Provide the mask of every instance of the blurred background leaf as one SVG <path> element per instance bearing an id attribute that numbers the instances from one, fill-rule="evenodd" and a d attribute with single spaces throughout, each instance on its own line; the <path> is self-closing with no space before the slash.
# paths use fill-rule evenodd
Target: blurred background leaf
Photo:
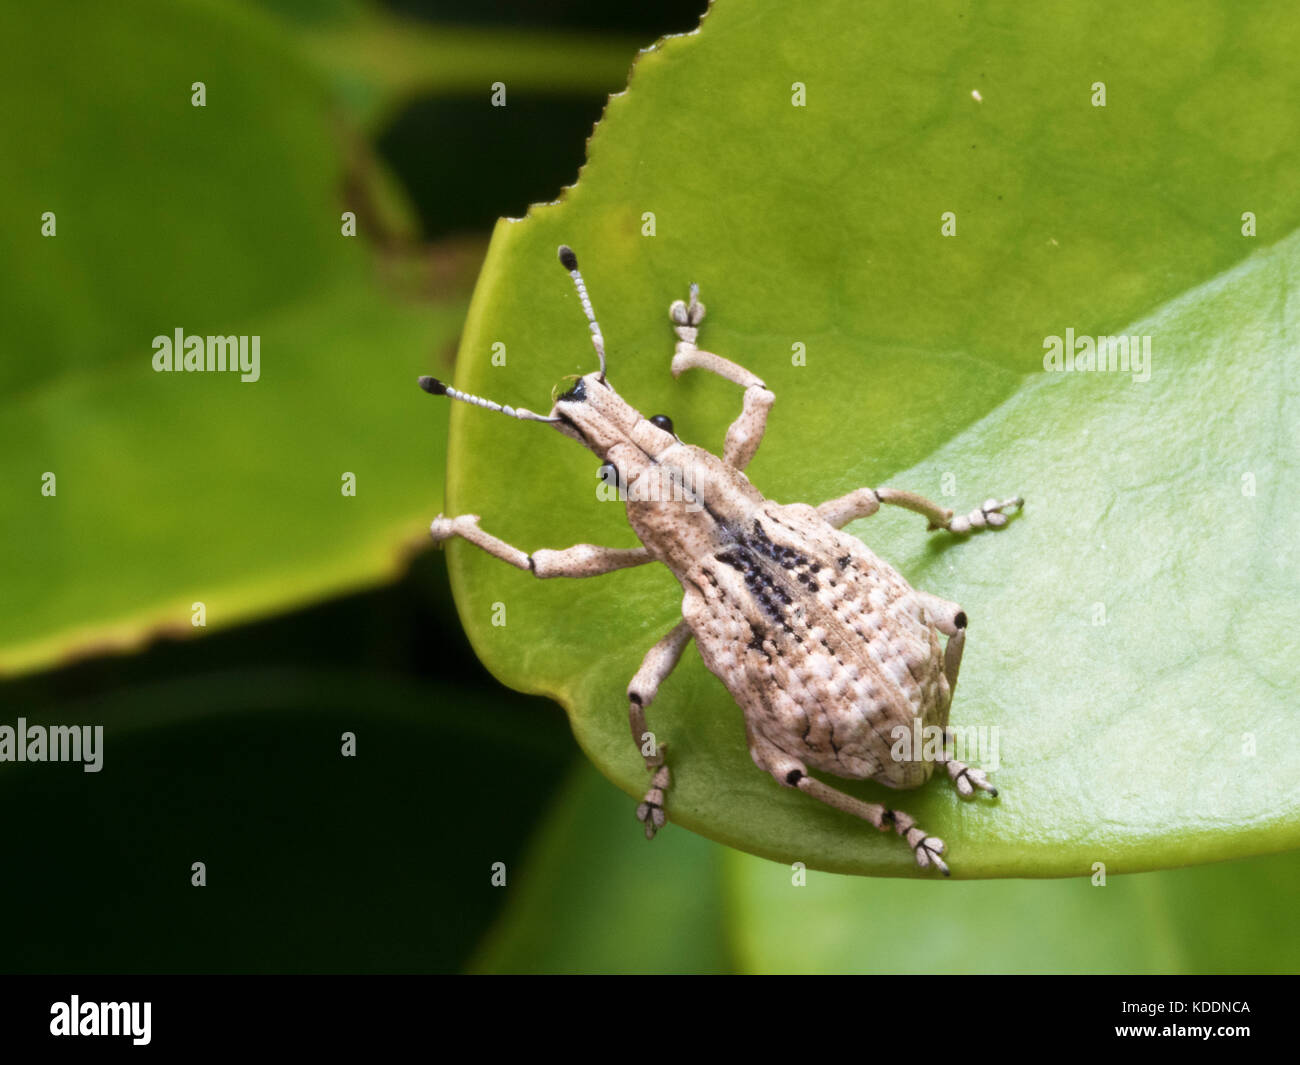
<path id="1" fill-rule="evenodd" d="M 725 858 L 728 917 L 739 969 L 760 972 L 975 974 L 1004 973 L 1294 973 L 1300 966 L 1300 918 L 1288 904 L 1300 874 L 1300 853 L 1291 853 L 1188 868 L 1108 878 L 1102 887 L 1088 878 L 937 884 L 810 873 L 803 888 L 793 888 L 791 870 L 732 851 Z"/>
<path id="2" fill-rule="evenodd" d="M 365 64 L 336 52 L 340 70 L 322 60 L 313 35 L 358 16 L 380 30 L 392 19 L 377 5 L 180 2 L 89 11 L 63 3 L 0 16 L 15 57 L 0 77 L 15 108 L 0 130 L 7 188 L 0 259 L 11 340 L 3 366 L 11 397 L 3 418 L 6 558 L 0 578 L 0 662 L 23 675 L 0 684 L 6 721 L 101 723 L 107 731 L 104 771 L 7 763 L 0 777 L 14 875 L 0 898 L 30 915 L 0 953 L 4 971 L 373 971 L 458 969 L 507 895 L 490 885 L 491 861 L 514 865 L 570 758 L 567 726 L 555 707 L 503 691 L 476 662 L 450 609 L 441 553 L 409 554 L 439 506 L 446 410 L 412 388 L 416 372 L 446 372 L 489 224 L 572 181 L 606 92 L 621 90 L 637 42 L 693 25 L 701 4 L 626 5 L 613 22 L 602 6 L 586 45 L 577 46 L 583 12 L 564 4 L 567 81 L 528 89 L 512 80 L 511 98 L 553 153 L 534 171 L 526 138 L 475 139 L 471 113 L 487 114 L 489 84 L 524 40 L 517 13 L 499 9 L 495 31 L 480 8 L 438 12 L 421 37 L 482 41 L 482 91 L 469 94 L 437 80 L 403 88 L 384 118 L 365 117 L 348 91 L 349 71 Z M 203 377 L 179 379 L 169 396 L 152 395 L 151 337 L 180 323 L 191 332 L 262 333 L 265 377 L 224 394 Z M 188 608 L 160 611 L 151 594 L 198 582 L 224 591 L 203 640 L 189 641 Z M 31 506 L 50 461 L 58 471 L 64 527 Z M 338 494 L 340 453 L 364 468 L 352 521 Z M 37 240 L 43 210 L 58 211 L 58 238 Z M 208 862 L 209 889 L 189 886 L 191 861 Z M 338 235 L 342 210 L 357 210 L 358 238 Z M 208 82 L 207 110 L 189 107 L 192 81 Z M 342 731 L 358 735 L 358 759 L 340 758 Z M 529 29 L 538 56 L 558 39 Z M 384 590 L 339 594 L 402 573 Z M 589 70 L 593 55 L 605 55 L 603 86 Z M 381 99 L 382 91 L 352 81 L 360 99 Z M 260 620 L 326 595 L 333 601 Z M 416 32 L 405 18 L 379 36 Z M 154 636 L 139 654 L 110 655 Z"/>
<path id="3" fill-rule="evenodd" d="M 725 903 L 722 880 L 724 850 L 697 835 L 673 831 L 649 846 L 617 791 L 586 762 L 576 765 L 565 788 L 554 801 L 513 884 L 509 905 L 476 959 L 474 969 L 479 972 L 698 973 L 734 971 L 734 963 L 726 936 Z"/>
<path id="4" fill-rule="evenodd" d="M 303 39 L 308 55 L 329 74 L 363 126 L 374 131 L 394 121 L 403 107 L 422 97 L 470 97 L 481 104 L 489 87 L 498 81 L 512 93 L 541 94 L 553 99 L 571 94 L 596 99 L 626 78 L 629 61 L 643 42 L 633 35 L 538 29 L 432 25 L 359 6 L 332 19 L 310 18 Z M 478 136 L 489 137 L 489 122 L 510 122 L 508 108 L 500 114 L 479 112 Z M 464 161 L 447 152 L 443 157 L 450 167 Z M 446 142 L 431 147 L 445 150 Z"/>
<path id="5" fill-rule="evenodd" d="M 446 406 L 422 400 L 412 383 L 419 372 L 448 373 L 487 225 L 572 181 L 605 92 L 620 89 L 634 49 L 629 31 L 547 36 L 491 26 L 421 24 L 372 5 L 139 0 L 93 11 L 57 0 L 38 15 L 6 9 L 0 24 L 15 53 L 0 76 L 13 99 L 29 99 L 0 129 L 0 174 L 11 193 L 0 208 L 0 271 L 8 281 L 0 291 L 14 357 L 4 363 L 5 417 L 0 420 L 0 477 L 13 487 L 0 567 L 8 608 L 0 619 L 0 673 L 25 671 L 191 629 L 191 603 L 203 601 L 211 629 L 398 575 L 438 507 L 445 451 Z M 152 339 L 178 328 L 195 335 L 261 335 L 264 376 L 247 385 L 232 375 L 155 374 Z M 502 76 L 513 78 L 512 108 L 490 108 L 489 85 Z M 355 93 L 384 102 L 382 117 L 356 106 Z M 341 236 L 343 210 L 357 214 L 357 238 Z M 355 499 L 340 494 L 343 472 L 357 475 Z M 207 107 L 191 106 L 191 84 L 205 84 Z M 57 237 L 40 233 L 45 211 L 56 214 Z M 40 494 L 46 471 L 58 477 L 56 497 Z M 680 4 L 658 16 L 682 18 Z"/>
<path id="6" fill-rule="evenodd" d="M 349 203 L 346 149 L 324 87 L 273 22 L 237 5 L 134 0 L 107 8 L 53 2 L 38 17 L 7 8 L 3 32 L 13 54 L 1 76 L 28 101 L 0 131 L 0 177 L 5 183 L 0 299 L 14 357 L 4 361 L 4 416 L 0 421 L 0 475 L 10 488 L 0 566 L 7 607 L 0 621 L 0 669 L 12 671 L 51 665 L 72 655 L 136 645 L 161 629 L 190 630 L 191 603 L 202 601 L 211 628 L 396 575 L 423 536 L 426 512 L 438 505 L 445 412 L 420 401 L 413 379 L 432 365 L 449 365 L 475 263 L 470 257 L 434 291 L 402 291 L 384 283 L 372 241 L 341 236 L 342 211 L 356 208 L 365 234 L 364 194 Z M 261 378 L 248 384 L 232 373 L 155 373 L 153 337 L 185 333 L 261 337 Z M 207 107 L 190 106 L 194 81 L 206 82 Z M 57 237 L 40 235 L 45 210 L 57 214 Z M 40 492 L 46 470 L 57 476 L 57 496 Z M 341 494 L 344 472 L 356 475 L 356 497 Z"/>
<path id="7" fill-rule="evenodd" d="M 445 618 L 445 572 L 425 555 L 402 583 L 183 643 L 155 645 L 146 655 L 106 658 L 6 685 L 6 723 L 103 725 L 101 771 L 87 774 L 78 764 L 3 763 L 0 784 L 9 866 L 0 899 L 24 914 L 0 947 L 0 972 L 401 972 L 456 970 L 475 947 L 505 898 L 490 882 L 493 862 L 515 869 L 543 809 L 527 797 L 557 789 L 573 754 L 563 716 L 545 702 L 500 693 L 474 660 L 454 619 Z M 191 887 L 191 865 L 205 863 L 207 887 Z M 344 732 L 355 736 L 355 757 L 342 757 Z"/>
<path id="8" fill-rule="evenodd" d="M 955 877 L 1083 875 L 1099 860 L 1115 871 L 1137 871 L 1284 850 L 1300 842 L 1300 748 L 1286 736 L 1300 627 L 1296 556 L 1296 319 L 1287 295 L 1300 252 L 1295 121 L 1300 71 L 1291 60 L 1300 30 L 1287 5 L 1155 4 L 940 6 L 865 14 L 848 0 L 804 6 L 718 4 L 698 32 L 645 53 L 593 136 L 580 181 L 558 202 L 497 225 L 465 327 L 455 381 L 463 390 L 538 408 L 561 376 L 595 368 L 576 298 L 554 255 L 560 242 L 575 247 L 610 349 L 610 380 L 643 414 L 671 413 L 681 438 L 716 450 L 741 401 L 735 387 L 699 374 L 673 382 L 667 304 L 695 280 L 709 309 L 701 344 L 755 370 L 779 396 L 750 477 L 771 499 L 817 503 L 864 485 L 896 484 L 965 510 L 991 495 L 1026 495 L 1027 512 L 1006 531 L 954 546 L 908 514 L 881 515 L 852 528 L 919 585 L 963 605 L 973 621 L 952 721 L 1000 734 L 1000 800 L 965 803 L 939 782 L 904 798 L 875 784 L 847 785 L 859 797 L 899 805 L 948 842 Z M 625 686 L 646 650 L 678 620 L 681 589 L 661 566 L 622 571 L 595 581 L 539 582 L 458 541 L 447 549 L 458 607 L 480 658 L 509 686 L 562 700 L 584 750 L 613 782 L 638 797 L 647 778 L 622 714 Z M 745 750 L 739 710 L 691 650 L 652 707 L 651 726 L 672 751 L 671 820 L 748 852 L 832 871 L 925 877 L 902 844 L 761 775 Z M 452 412 L 447 511 L 482 515 L 484 529 L 526 550 L 583 542 L 634 545 L 622 508 L 597 502 L 594 458 L 557 434 L 459 406 Z M 1044 337 L 1153 335 L 1153 374 L 1044 374 Z M 1121 40 L 1151 60 L 1120 63 L 1076 47 L 1079 39 Z M 527 354 L 499 368 L 486 357 L 493 341 Z M 1259 239 L 1243 237 L 1244 210 L 1260 219 Z M 942 212 L 956 212 L 957 236 L 941 235 Z M 509 624 L 491 623 L 496 602 L 507 604 Z"/>

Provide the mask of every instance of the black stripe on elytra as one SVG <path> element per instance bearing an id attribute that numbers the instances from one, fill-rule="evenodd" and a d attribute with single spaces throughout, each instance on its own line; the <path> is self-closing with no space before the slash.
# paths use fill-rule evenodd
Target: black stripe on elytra
<path id="1" fill-rule="evenodd" d="M 746 588 L 766 614 L 779 624 L 787 632 L 791 631 L 785 609 L 791 605 L 792 599 L 785 589 L 776 584 L 749 548 L 739 544 L 714 556 L 718 561 L 736 570 L 742 575 Z"/>
<path id="2" fill-rule="evenodd" d="M 819 589 L 819 583 L 810 575 L 820 571 L 820 565 L 794 549 L 776 544 L 768 537 L 760 522 L 756 520 L 753 523 L 751 536 L 742 538 L 741 542 L 761 556 L 769 559 L 784 569 L 791 571 L 795 579 L 810 592 L 816 593 Z"/>

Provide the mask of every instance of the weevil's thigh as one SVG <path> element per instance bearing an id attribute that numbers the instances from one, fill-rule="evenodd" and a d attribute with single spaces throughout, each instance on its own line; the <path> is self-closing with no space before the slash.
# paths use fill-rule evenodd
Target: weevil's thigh
<path id="1" fill-rule="evenodd" d="M 935 626 L 943 634 L 951 637 L 959 630 L 965 628 L 967 621 L 965 612 L 958 604 L 945 600 L 934 594 L 914 589 L 913 594 L 921 601 Z"/>
<path id="2" fill-rule="evenodd" d="M 967 615 L 960 606 L 927 592 L 913 591 L 922 603 L 936 628 L 949 637 L 944 652 L 943 670 L 948 683 L 948 699 L 950 704 L 955 690 L 964 648 L 967 622 Z"/>

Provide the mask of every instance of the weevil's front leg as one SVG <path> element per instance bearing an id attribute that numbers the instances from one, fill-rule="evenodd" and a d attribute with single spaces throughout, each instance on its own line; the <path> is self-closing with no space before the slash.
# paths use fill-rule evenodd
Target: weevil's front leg
<path id="1" fill-rule="evenodd" d="M 821 802 L 866 821 L 882 831 L 887 831 L 892 827 L 911 847 L 918 865 L 924 869 L 933 864 L 946 876 L 951 873 L 941 857 L 946 848 L 942 840 L 924 833 L 907 813 L 887 808 L 881 804 L 865 802 L 838 790 L 809 775 L 804 764 L 798 759 L 782 751 L 752 731 L 747 730 L 751 756 L 758 766 L 769 773 L 783 786 L 796 788 Z"/>
<path id="2" fill-rule="evenodd" d="M 653 561 L 646 547 L 622 549 L 580 544 L 561 550 L 542 549 L 529 554 L 481 530 L 478 515 L 462 515 L 452 518 L 440 515 L 431 524 L 431 533 L 435 542 L 442 542 L 457 536 L 470 542 L 492 555 L 522 570 L 529 571 L 539 578 L 560 577 L 590 577 Z"/>
<path id="3" fill-rule="evenodd" d="M 950 509 L 942 507 L 922 496 L 908 491 L 888 488 L 861 488 L 835 499 L 820 504 L 817 509 L 823 518 L 836 528 L 840 528 L 852 521 L 874 515 L 882 504 L 896 505 L 920 514 L 929 520 L 929 529 L 944 529 L 956 534 L 963 534 L 986 527 L 999 528 L 1007 524 L 1005 509 L 1022 507 L 1024 501 L 1020 496 L 1000 502 L 990 498 L 968 515 L 955 517 Z"/>
<path id="4" fill-rule="evenodd" d="M 745 388 L 742 412 L 729 428 L 724 443 L 723 460 L 737 469 L 744 470 L 758 449 L 765 431 L 767 416 L 774 402 L 774 395 L 757 376 L 732 361 L 696 347 L 699 325 L 705 315 L 705 306 L 698 301 L 698 285 L 691 285 L 689 303 L 677 299 L 670 307 L 670 314 L 678 340 L 670 369 L 675 378 L 691 368 L 705 369 Z"/>
<path id="5" fill-rule="evenodd" d="M 664 804 L 671 777 L 664 756 L 665 744 L 659 742 L 646 728 L 645 710 L 656 696 L 659 687 L 676 666 L 693 633 L 689 626 L 684 619 L 650 649 L 628 687 L 629 723 L 634 742 L 644 759 L 647 770 L 652 774 L 651 786 L 636 811 L 637 818 L 645 824 L 646 839 L 651 839 L 665 823 Z"/>

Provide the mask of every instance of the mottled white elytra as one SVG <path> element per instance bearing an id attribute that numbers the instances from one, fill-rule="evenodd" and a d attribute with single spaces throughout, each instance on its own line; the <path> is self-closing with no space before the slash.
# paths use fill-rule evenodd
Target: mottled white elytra
<path id="1" fill-rule="evenodd" d="M 748 747 L 754 762 L 778 782 L 905 838 L 921 867 L 935 865 L 946 875 L 943 840 L 928 835 L 905 813 L 849 796 L 809 774 L 810 769 L 853 779 L 869 778 L 892 788 L 913 788 L 927 781 L 939 760 L 964 798 L 981 789 L 997 795 L 984 773 L 952 758 L 949 712 L 962 654 L 968 617 L 959 606 L 914 588 L 892 567 L 841 528 L 892 503 L 928 518 L 929 527 L 958 534 L 1007 524 L 1006 510 L 1023 506 L 1021 498 L 988 501 L 962 518 L 913 492 L 865 487 L 819 505 L 779 504 L 764 498 L 743 473 L 759 446 L 775 396 L 760 378 L 735 363 L 695 346 L 705 309 L 695 285 L 668 310 L 677 341 L 671 368 L 674 378 L 693 367 L 710 371 L 744 388 L 742 412 L 726 433 L 722 458 L 679 440 L 667 416 L 646 418 L 617 394 L 608 380 L 604 341 L 573 251 L 562 245 L 558 257 L 573 278 L 600 365 L 559 396 L 546 416 L 463 393 L 431 377 L 420 377 L 421 388 L 519 419 L 549 423 L 599 456 L 603 478 L 625 489 L 627 518 L 643 547 L 622 550 L 586 544 L 527 553 L 481 530 L 478 515 L 438 516 L 431 526 L 436 542 L 458 536 L 536 577 L 587 577 L 654 561 L 668 566 L 683 587 L 682 620 L 650 649 L 628 687 L 630 729 L 653 780 L 636 813 L 650 839 L 664 824 L 669 775 L 662 745 L 647 739 L 645 712 L 690 640 L 742 710 Z M 917 724 L 943 730 L 940 757 L 918 744 L 900 759 L 890 738 L 899 726 L 911 732 Z"/>

